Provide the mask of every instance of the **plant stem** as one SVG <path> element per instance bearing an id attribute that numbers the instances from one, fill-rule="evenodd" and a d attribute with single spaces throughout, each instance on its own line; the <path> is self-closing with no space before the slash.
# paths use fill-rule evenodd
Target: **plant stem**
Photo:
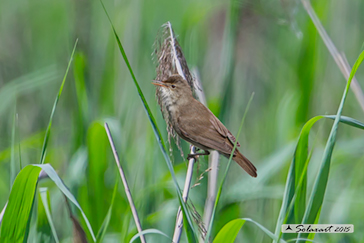
<path id="1" fill-rule="evenodd" d="M 189 192 L 191 184 L 194 162 L 195 164 L 195 159 L 191 158 L 189 161 L 184 188 L 183 191 L 182 198 L 185 203 L 187 202 Z M 173 241 L 174 243 L 178 243 L 180 240 L 181 235 L 182 231 L 183 221 L 183 215 L 180 206 L 177 213 L 177 218 L 173 237 Z M 190 150 L 190 154 L 194 154 L 195 152 L 195 147 L 191 145 Z"/>
<path id="2" fill-rule="evenodd" d="M 304 7 L 311 19 L 320 35 L 322 39 L 340 70 L 344 77 L 346 82 L 349 78 L 351 70 L 350 66 L 347 61 L 344 53 L 340 54 L 336 47 L 328 35 L 312 7 L 312 6 L 309 0 L 301 0 Z M 358 82 L 355 77 L 352 80 L 351 88 L 359 104 L 364 112 L 364 95 L 362 90 Z"/>
<path id="3" fill-rule="evenodd" d="M 118 154 L 115 148 L 115 146 L 107 123 L 104 124 L 104 125 L 112 150 L 116 163 L 118 167 L 119 171 L 124 187 L 129 203 L 131 208 L 135 223 L 140 234 L 143 231 L 141 225 L 136 208 L 135 207 L 132 197 L 126 178 L 123 170 L 121 166 Z M 141 234 L 140 237 L 142 243 L 146 243 L 146 241 L 143 234 Z"/>

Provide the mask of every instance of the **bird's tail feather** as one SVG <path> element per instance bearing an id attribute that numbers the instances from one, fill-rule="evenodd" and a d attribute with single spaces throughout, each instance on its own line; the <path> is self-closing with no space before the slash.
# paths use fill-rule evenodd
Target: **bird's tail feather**
<path id="1" fill-rule="evenodd" d="M 257 170 L 255 166 L 243 155 L 237 150 L 236 150 L 233 157 L 233 160 L 239 164 L 249 175 L 253 177 L 257 177 Z"/>

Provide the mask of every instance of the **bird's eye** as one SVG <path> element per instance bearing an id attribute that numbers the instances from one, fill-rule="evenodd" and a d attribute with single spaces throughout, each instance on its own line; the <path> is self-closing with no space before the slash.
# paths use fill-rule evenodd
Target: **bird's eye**
<path id="1" fill-rule="evenodd" d="M 173 85 L 170 87 L 174 88 L 177 86 Z"/>

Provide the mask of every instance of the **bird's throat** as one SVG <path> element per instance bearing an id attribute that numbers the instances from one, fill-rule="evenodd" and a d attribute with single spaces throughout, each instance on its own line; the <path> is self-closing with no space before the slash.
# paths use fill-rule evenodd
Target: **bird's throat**
<path id="1" fill-rule="evenodd" d="M 175 114 L 177 111 L 177 104 L 178 100 L 174 97 L 171 96 L 173 96 L 169 90 L 164 88 L 161 88 L 161 100 L 163 105 L 171 118 L 175 116 Z"/>

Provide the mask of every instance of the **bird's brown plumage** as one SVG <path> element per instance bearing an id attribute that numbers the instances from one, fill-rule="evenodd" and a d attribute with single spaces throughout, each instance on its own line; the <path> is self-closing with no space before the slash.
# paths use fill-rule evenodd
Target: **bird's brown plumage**
<path id="1" fill-rule="evenodd" d="M 212 150 L 216 150 L 217 151 L 226 157 L 229 157 L 233 149 L 236 139 L 232 134 L 218 119 L 210 110 L 192 96 L 192 93 L 190 88 L 186 81 L 179 75 L 172 75 L 169 79 L 159 83 L 160 84 L 154 83 L 164 88 L 165 96 L 164 101 L 172 119 L 172 124 L 174 129 L 180 137 L 199 148 L 207 151 Z M 232 159 L 236 162 L 251 176 L 256 177 L 257 174 L 255 166 L 244 156 L 236 148 Z M 241 146 L 238 142 L 236 146 Z"/>

